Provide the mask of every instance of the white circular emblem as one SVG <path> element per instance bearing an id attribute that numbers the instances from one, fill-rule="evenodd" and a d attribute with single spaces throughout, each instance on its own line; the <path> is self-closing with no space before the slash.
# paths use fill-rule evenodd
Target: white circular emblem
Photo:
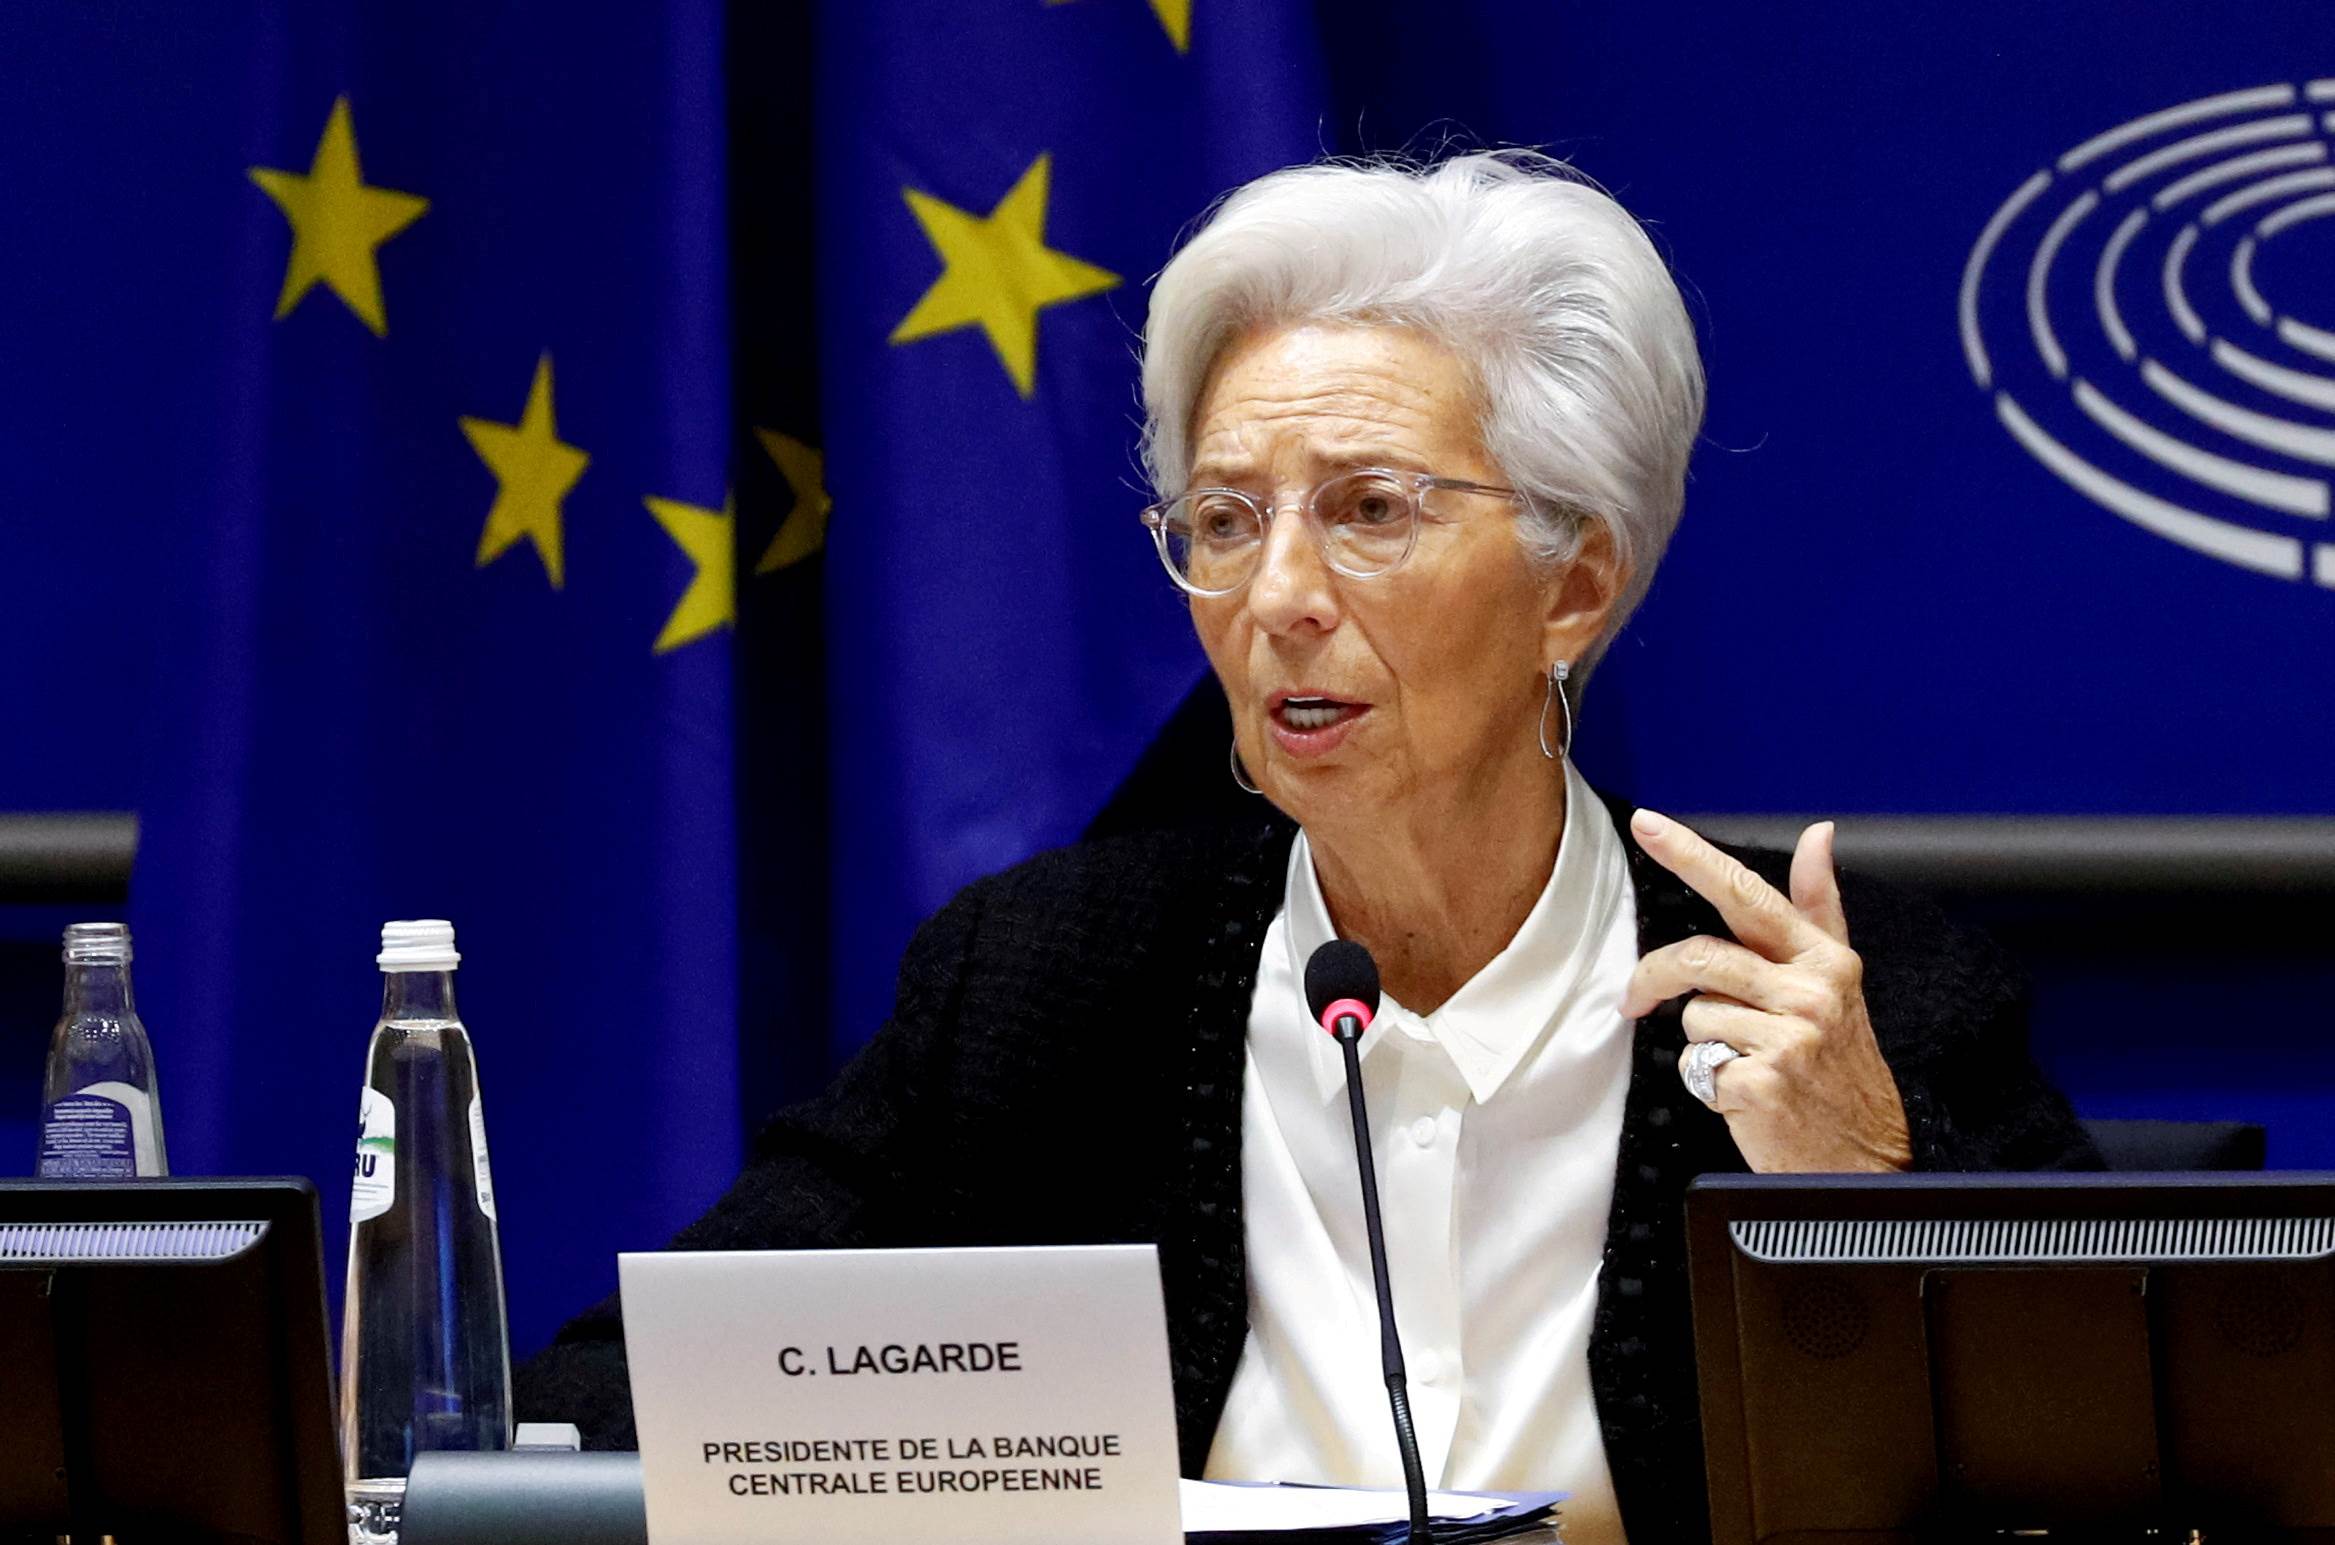
<path id="1" fill-rule="evenodd" d="M 2138 117 L 2086 139 L 2028 178 L 1988 219 L 1966 261 L 1959 296 L 1960 339 L 1973 377 L 2010 435 L 2050 472 L 2100 506 L 2181 546 L 2263 574 L 2335 587 L 2335 529 L 2330 529 L 2330 479 L 2335 476 L 2335 284 L 2302 280 L 2314 248 L 2324 262 L 2335 216 L 2335 78 L 2227 92 Z"/>

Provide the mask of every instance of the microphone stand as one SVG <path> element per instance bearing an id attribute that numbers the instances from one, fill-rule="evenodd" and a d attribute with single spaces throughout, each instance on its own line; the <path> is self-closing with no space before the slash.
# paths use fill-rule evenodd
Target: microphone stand
<path id="1" fill-rule="evenodd" d="M 1395 1319 L 1358 1050 L 1363 1024 L 1354 1014 L 1340 1014 L 1333 1032 L 1343 1051 L 1350 1110 L 1356 1143 L 1366 1224 L 1380 1324 L 1382 1369 L 1391 1407 L 1411 1515 L 1408 1539 L 1415 1545 L 1432 1545 L 1432 1532 L 1424 1477 L 1407 1391 L 1407 1375 Z"/>

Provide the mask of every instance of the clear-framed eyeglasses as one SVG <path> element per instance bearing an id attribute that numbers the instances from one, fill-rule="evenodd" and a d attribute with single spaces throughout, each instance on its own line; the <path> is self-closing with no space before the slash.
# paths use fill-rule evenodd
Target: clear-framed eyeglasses
<path id="1" fill-rule="evenodd" d="M 1381 576 L 1402 565 L 1416 547 L 1425 494 L 1434 490 L 1489 496 L 1522 504 L 1523 496 L 1514 490 L 1422 473 L 1367 468 L 1332 476 L 1315 485 L 1301 507 L 1325 562 L 1336 572 L 1358 580 Z M 1274 508 L 1239 490 L 1207 486 L 1145 508 L 1140 517 L 1152 535 L 1162 563 L 1179 586 L 1193 595 L 1218 598 L 1241 589 L 1259 569 Z"/>

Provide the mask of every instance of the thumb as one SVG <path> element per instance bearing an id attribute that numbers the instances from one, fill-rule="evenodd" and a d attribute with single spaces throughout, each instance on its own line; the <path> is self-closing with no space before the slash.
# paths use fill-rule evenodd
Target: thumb
<path id="1" fill-rule="evenodd" d="M 1811 825 L 1802 834 L 1796 846 L 1790 870 L 1790 894 L 1796 910 L 1839 943 L 1848 944 L 1848 928 L 1838 886 L 1834 855 L 1836 827 L 1830 820 Z"/>

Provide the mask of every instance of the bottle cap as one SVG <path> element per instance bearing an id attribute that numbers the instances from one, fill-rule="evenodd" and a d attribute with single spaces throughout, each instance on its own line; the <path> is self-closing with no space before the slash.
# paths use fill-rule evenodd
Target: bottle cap
<path id="1" fill-rule="evenodd" d="M 453 924 L 444 920 L 387 921 L 382 927 L 382 945 L 376 962 L 384 971 L 449 971 L 459 965 L 460 957 L 456 950 Z"/>
<path id="2" fill-rule="evenodd" d="M 69 964 L 114 965 L 129 963 L 132 954 L 130 935 L 125 925 L 111 922 L 93 922 L 70 924 L 64 932 L 63 960 Z"/>

